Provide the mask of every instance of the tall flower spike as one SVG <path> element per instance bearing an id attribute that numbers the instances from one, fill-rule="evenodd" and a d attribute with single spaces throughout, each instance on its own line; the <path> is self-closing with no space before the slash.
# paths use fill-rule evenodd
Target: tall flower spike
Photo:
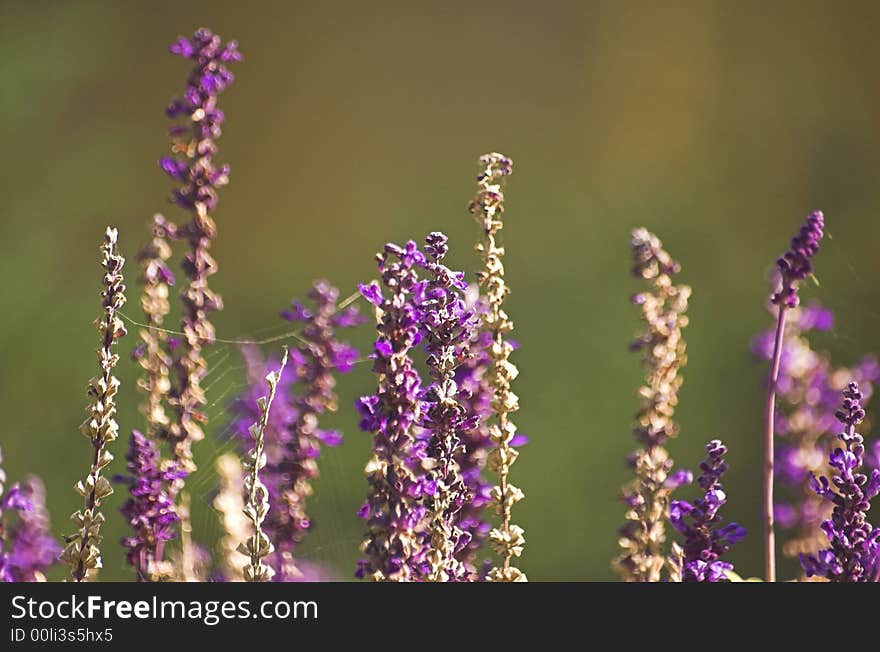
<path id="1" fill-rule="evenodd" d="M 131 433 L 129 448 L 126 458 L 128 462 L 127 469 L 131 475 L 124 479 L 128 485 L 130 496 L 121 509 L 132 530 L 132 535 L 122 539 L 122 544 L 127 550 L 126 560 L 134 568 L 138 581 L 155 581 L 169 574 L 168 570 L 160 568 L 164 543 L 175 537 L 175 526 L 179 521 L 179 516 L 166 490 L 167 484 L 177 478 L 180 473 L 171 468 L 164 468 L 155 441 L 136 430 Z"/>
<path id="2" fill-rule="evenodd" d="M 428 370 L 433 382 L 424 391 L 421 424 L 429 438 L 428 455 L 435 462 L 428 476 L 435 486 L 433 496 L 428 500 L 429 514 L 430 548 L 427 558 L 430 569 L 426 578 L 431 581 L 464 581 L 468 579 L 468 567 L 455 556 L 468 543 L 470 536 L 459 527 L 458 514 L 469 495 L 457 461 L 464 451 L 463 438 L 465 433 L 475 427 L 479 417 L 465 413 L 463 401 L 468 396 L 455 382 L 455 371 L 469 356 L 469 343 L 473 334 L 473 313 L 467 309 L 463 296 L 467 288 L 463 273 L 450 271 L 442 262 L 448 251 L 447 236 L 434 232 L 425 239 L 426 270 L 430 277 L 424 290 L 421 308 Z"/>
<path id="3" fill-rule="evenodd" d="M 420 418 L 420 377 L 410 356 L 412 349 L 420 342 L 418 301 L 422 288 L 417 269 L 425 264 L 425 259 L 415 242 L 410 241 L 403 247 L 388 243 L 377 256 L 381 282 L 360 286 L 361 293 L 376 309 L 378 334 L 372 355 L 374 372 L 379 379 L 376 394 L 363 397 L 357 403 L 362 430 L 373 434 L 373 454 L 365 469 L 369 485 L 368 497 L 358 514 L 367 521 L 368 532 L 362 547 L 365 557 L 358 564 L 357 576 L 378 581 L 410 581 L 421 579 L 425 570 L 425 496 L 432 493 L 433 485 L 426 479 L 424 464 L 427 457 L 423 441 L 417 440 L 415 430 Z"/>
<path id="4" fill-rule="evenodd" d="M 114 418 L 116 411 L 115 399 L 120 383 L 112 374 L 120 356 L 114 352 L 115 341 L 127 333 L 117 311 L 125 304 L 122 270 L 125 260 L 117 251 L 118 230 L 108 227 L 106 231 L 102 251 L 103 282 L 102 301 L 103 314 L 95 323 L 101 335 L 101 345 L 98 351 L 100 374 L 90 381 L 88 389 L 90 404 L 87 410 L 89 416 L 79 429 L 82 435 L 89 439 L 92 449 L 91 467 L 86 479 L 77 483 L 75 489 L 84 499 L 84 508 L 71 516 L 78 530 L 66 538 L 67 543 L 60 558 L 70 566 L 72 580 L 79 582 L 94 578 L 102 564 L 99 547 L 101 540 L 100 529 L 105 517 L 100 512 L 100 503 L 114 492 L 109 481 L 102 474 L 102 470 L 114 459 L 107 447 L 118 437 L 118 425 Z"/>
<path id="5" fill-rule="evenodd" d="M 493 393 L 489 378 L 492 363 L 488 353 L 492 343 L 491 333 L 475 330 L 469 343 L 470 356 L 455 370 L 455 381 L 460 389 L 459 402 L 465 413 L 478 419 L 476 426 L 462 433 L 462 446 L 457 458 L 461 475 L 466 487 L 468 498 L 455 516 L 456 524 L 467 534 L 468 542 L 456 555 L 468 568 L 470 574 L 478 576 L 485 568 L 478 568 L 477 555 L 491 528 L 485 513 L 487 505 L 492 503 L 491 492 L 492 486 L 484 472 L 489 454 L 494 447 L 489 432 L 488 419 L 493 413 L 491 404 Z M 477 285 L 470 285 L 466 294 L 466 305 L 480 320 L 486 309 L 485 300 L 479 296 Z M 514 447 L 522 437 L 517 435 L 509 444 Z"/>
<path id="6" fill-rule="evenodd" d="M 834 582 L 880 582 L 880 528 L 873 528 L 866 517 L 871 501 L 880 491 L 880 469 L 872 469 L 868 474 L 863 469 L 865 449 L 862 436 L 855 429 L 864 419 L 865 413 L 861 403 L 862 396 L 857 383 L 850 383 L 844 392 L 842 405 L 835 415 L 845 429 L 837 436 L 844 446 L 831 451 L 829 464 L 837 471 L 829 480 L 826 476 L 813 477 L 811 485 L 815 493 L 834 505 L 831 518 L 823 522 L 821 527 L 831 546 L 815 555 L 801 555 L 801 563 L 807 576 L 819 576 Z"/>
<path id="7" fill-rule="evenodd" d="M 720 440 L 713 440 L 706 446 L 707 457 L 700 465 L 701 474 L 697 482 L 704 495 L 692 503 L 682 500 L 671 501 L 669 509 L 671 525 L 684 536 L 684 542 L 680 549 L 681 565 L 681 582 L 717 582 L 725 579 L 727 571 L 733 571 L 733 564 L 721 560 L 721 556 L 745 536 L 745 530 L 736 523 L 721 525 L 720 508 L 727 502 L 720 479 L 728 467 L 724 459 L 727 450 Z"/>
<path id="8" fill-rule="evenodd" d="M 880 366 L 873 355 L 865 355 L 852 367 L 834 367 L 828 353 L 813 350 L 810 341 L 811 333 L 831 330 L 834 323 L 833 313 L 814 301 L 787 311 L 786 326 L 781 355 L 777 389 L 775 468 L 776 497 L 774 507 L 776 525 L 785 531 L 782 553 L 795 558 L 802 554 L 815 555 L 828 542 L 820 528 L 821 523 L 831 515 L 832 505 L 810 489 L 810 478 L 814 475 L 829 475 L 828 457 L 836 441 L 831 433 L 837 422 L 834 415 L 839 407 L 841 393 L 850 381 L 857 381 L 863 395 L 862 404 L 866 409 L 875 384 L 880 380 Z M 752 350 L 757 359 L 768 361 L 773 358 L 774 328 L 768 328 L 753 339 Z M 769 311 L 775 315 L 775 307 L 768 302 Z"/>
<path id="9" fill-rule="evenodd" d="M 145 395 L 141 410 L 146 420 L 146 433 L 150 438 L 159 435 L 169 426 L 169 419 L 165 409 L 165 399 L 171 387 L 170 378 L 170 368 L 172 361 L 168 348 L 168 337 L 162 325 L 170 310 L 169 297 L 169 286 L 174 285 L 174 276 L 167 265 L 172 253 L 169 242 L 176 237 L 176 226 L 157 213 L 152 219 L 152 239 L 139 251 L 138 258 L 141 268 L 140 281 L 142 286 L 141 305 L 147 326 L 139 331 L 141 342 L 135 349 L 133 356 L 143 371 L 137 385 Z"/>
<path id="10" fill-rule="evenodd" d="M 220 542 L 220 570 L 225 581 L 243 581 L 243 568 L 249 558 L 238 550 L 239 543 L 253 536 L 253 525 L 244 514 L 245 505 L 243 493 L 244 481 L 244 471 L 238 457 L 232 453 L 226 453 L 217 458 L 216 467 L 219 480 L 219 490 L 213 502 L 213 506 L 220 516 L 223 532 Z"/>
<path id="11" fill-rule="evenodd" d="M 318 459 L 322 446 L 337 446 L 343 439 L 338 431 L 319 428 L 319 420 L 325 413 L 337 411 L 338 399 L 335 392 L 336 374 L 349 372 L 358 356 L 357 350 L 339 339 L 338 329 L 356 326 L 364 322 L 356 306 L 339 307 L 339 291 L 327 281 L 317 280 L 308 295 L 313 308 L 294 300 L 290 309 L 283 312 L 282 317 L 301 326 L 298 346 L 293 359 L 298 387 L 290 390 L 285 398 L 291 423 L 284 424 L 288 430 L 281 444 L 280 459 L 268 461 L 278 479 L 276 504 L 267 517 L 266 529 L 276 541 L 276 580 L 286 581 L 297 580 L 303 575 L 294 558 L 294 550 L 312 525 L 306 509 L 306 501 L 313 494 L 312 483 L 318 476 Z"/>
<path id="12" fill-rule="evenodd" d="M 189 243 L 189 252 L 182 263 L 188 282 L 181 295 L 183 306 L 182 330 L 184 337 L 173 358 L 172 369 L 173 381 L 169 399 L 175 413 L 166 435 L 172 443 L 174 459 L 185 472 L 196 470 L 192 457 L 192 444 L 205 437 L 200 424 L 205 420 L 203 411 L 206 401 L 201 382 L 207 371 L 207 363 L 202 354 L 202 346 L 213 341 L 216 334 L 207 314 L 222 308 L 222 298 L 208 287 L 208 278 L 216 272 L 217 264 L 209 253 L 217 228 L 210 215 L 217 205 L 217 190 L 228 183 L 229 169 L 227 165 L 216 165 L 214 160 L 224 115 L 217 105 L 219 95 L 234 79 L 226 64 L 241 60 L 235 40 L 223 45 L 219 36 L 206 29 L 198 29 L 191 39 L 181 38 L 170 47 L 171 52 L 194 62 L 184 94 L 169 105 L 166 115 L 176 123 L 171 129 L 173 157 L 162 158 L 159 165 L 178 184 L 172 200 L 191 215 L 191 220 L 178 229 L 178 235 Z M 174 489 L 179 491 L 182 480 Z"/>
<path id="13" fill-rule="evenodd" d="M 264 450 L 264 433 L 269 420 L 271 406 L 275 396 L 278 384 L 287 362 L 288 354 L 285 347 L 280 368 L 277 372 L 271 372 L 265 377 L 269 388 L 268 395 L 259 400 L 260 419 L 251 429 L 254 445 L 247 458 L 245 484 L 246 499 L 244 513 L 252 523 L 254 530 L 251 536 L 241 544 L 240 551 L 248 556 L 249 561 L 242 569 L 245 580 L 251 582 L 270 581 L 275 571 L 262 560 L 274 551 L 273 545 L 262 529 L 269 507 L 269 496 L 267 488 L 260 479 L 260 470 L 266 466 L 266 456 Z"/>
<path id="14" fill-rule="evenodd" d="M 780 289 L 771 296 L 771 302 L 778 307 L 776 330 L 767 387 L 767 397 L 765 409 L 763 495 L 763 504 L 765 579 L 769 582 L 776 581 L 774 514 L 774 480 L 776 393 L 785 331 L 786 311 L 799 305 L 798 285 L 812 273 L 812 257 L 817 253 L 824 230 L 824 215 L 820 210 L 808 215 L 798 234 L 792 238 L 790 249 L 776 261 L 780 276 Z"/>
<path id="15" fill-rule="evenodd" d="M 477 177 L 478 191 L 468 208 L 482 229 L 482 241 L 475 247 L 485 263 L 478 275 L 478 281 L 489 307 L 483 318 L 482 329 L 493 338 L 488 352 L 492 362 L 489 378 L 493 391 L 492 405 L 493 417 L 490 422 L 489 433 L 495 448 L 489 456 L 488 465 L 498 476 L 498 485 L 493 488 L 491 493 L 500 524 L 489 533 L 489 539 L 502 562 L 489 572 L 488 579 L 492 581 L 526 581 L 526 575 L 511 563 L 513 558 L 521 555 L 525 542 L 523 529 L 511 521 L 511 508 L 525 497 L 523 492 L 509 481 L 510 470 L 519 455 L 511 443 L 517 432 L 510 415 L 519 409 L 518 398 L 511 390 L 511 382 L 517 377 L 518 369 L 508 360 L 514 346 L 505 338 L 514 327 L 503 308 L 504 299 L 510 290 L 506 283 L 503 263 L 504 247 L 500 245 L 499 238 L 503 225 L 504 197 L 500 182 L 512 173 L 512 160 L 500 154 L 492 153 L 480 156 L 481 171 Z"/>
<path id="16" fill-rule="evenodd" d="M 621 553 L 614 565 L 626 581 L 659 582 L 666 561 L 665 542 L 665 524 L 671 491 L 680 483 L 670 473 L 673 463 L 665 447 L 666 440 L 678 434 L 678 425 L 673 419 L 679 391 L 683 380 L 678 371 L 686 364 L 686 345 L 681 332 L 688 322 L 685 314 L 691 292 L 690 286 L 673 284 L 673 275 L 680 271 L 680 266 L 663 248 L 660 240 L 644 228 L 633 230 L 631 243 L 634 263 L 633 275 L 650 283 L 649 290 L 634 295 L 633 303 L 640 307 L 645 328 L 632 345 L 633 350 L 641 351 L 646 372 L 645 384 L 638 389 L 641 402 L 634 434 L 640 448 L 633 453 L 629 460 L 636 477 L 623 492 L 623 501 L 627 505 L 626 522 L 619 532 Z"/>

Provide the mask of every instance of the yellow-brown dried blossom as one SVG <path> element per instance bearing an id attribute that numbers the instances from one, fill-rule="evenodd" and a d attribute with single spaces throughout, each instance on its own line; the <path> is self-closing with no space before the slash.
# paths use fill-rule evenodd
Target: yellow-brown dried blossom
<path id="1" fill-rule="evenodd" d="M 665 524 L 672 487 L 667 481 L 673 463 L 664 447 L 666 440 L 677 435 L 678 427 L 673 418 L 682 379 L 678 372 L 686 362 L 686 347 L 681 330 L 687 325 L 686 308 L 692 290 L 687 285 L 673 285 L 672 276 L 681 268 L 662 247 L 660 239 L 641 227 L 631 234 L 635 276 L 650 283 L 648 291 L 635 295 L 633 302 L 640 307 L 645 328 L 636 339 L 632 348 L 643 352 L 643 364 L 647 371 L 645 384 L 638 389 L 641 402 L 634 434 L 641 447 L 629 458 L 636 477 L 623 493 L 623 500 L 627 504 L 626 521 L 620 532 L 621 553 L 614 566 L 626 581 L 659 581 L 668 562 L 666 547 Z"/>
<path id="2" fill-rule="evenodd" d="M 239 543 L 253 536 L 253 526 L 244 513 L 244 499 L 243 495 L 244 477 L 244 470 L 238 457 L 230 452 L 219 457 L 215 465 L 219 480 L 219 490 L 212 504 L 219 514 L 224 533 L 219 542 L 220 552 L 220 564 L 225 581 L 243 581 L 243 567 L 248 561 L 248 557 L 238 551 Z"/>
<path id="3" fill-rule="evenodd" d="M 162 325 L 170 310 L 169 287 L 173 280 L 167 265 L 172 253 L 169 241 L 176 236 L 176 227 L 162 216 L 157 214 L 151 223 L 152 239 L 139 251 L 138 260 L 141 266 L 140 280 L 142 287 L 141 306 L 144 313 L 146 326 L 139 331 L 141 345 L 136 351 L 136 359 L 142 370 L 138 385 L 146 397 L 140 408 L 146 420 L 148 436 L 155 437 L 163 432 L 169 425 L 169 419 L 165 409 L 165 398 L 171 387 L 169 370 L 173 361 L 167 347 L 168 336 Z"/>
<path id="4" fill-rule="evenodd" d="M 76 532 L 65 538 L 66 544 L 60 558 L 71 567 L 71 580 L 79 582 L 93 579 L 102 565 L 99 547 L 101 540 L 100 529 L 105 517 L 99 510 L 102 501 L 114 492 L 102 470 L 114 459 L 106 446 L 118 438 L 119 427 L 114 417 L 116 413 L 115 397 L 120 384 L 112 373 L 120 357 L 114 351 L 115 341 L 127 333 L 117 311 L 125 304 L 125 288 L 122 270 L 125 260 L 117 251 L 118 230 L 108 226 L 101 249 L 103 266 L 102 316 L 94 323 L 101 335 L 101 344 L 97 352 L 101 372 L 89 381 L 88 392 L 90 400 L 87 419 L 80 427 L 81 434 L 89 439 L 92 449 L 91 467 L 86 479 L 77 483 L 74 489 L 84 498 L 84 508 L 70 516 L 77 528 Z"/>
<path id="5" fill-rule="evenodd" d="M 510 469 L 519 454 L 510 444 L 517 430 L 509 415 L 519 409 L 518 398 L 511 390 L 511 382 L 517 377 L 518 369 L 508 360 L 514 346 L 505 338 L 513 329 L 513 324 L 503 308 L 504 299 L 510 290 L 506 284 L 504 266 L 502 260 L 506 250 L 498 242 L 503 225 L 504 197 L 501 186 L 501 180 L 512 173 L 512 160 L 500 154 L 492 153 L 480 157 L 481 172 L 478 176 L 478 192 L 468 207 L 482 229 L 482 240 L 475 246 L 483 261 L 483 268 L 478 274 L 478 282 L 488 307 L 482 321 L 482 328 L 492 336 L 492 342 L 488 349 L 490 360 L 489 381 L 493 392 L 491 404 L 493 414 L 489 427 L 490 437 L 495 446 L 488 458 L 488 467 L 498 475 L 498 482 L 491 494 L 500 523 L 488 534 L 491 545 L 502 561 L 489 572 L 487 578 L 491 581 L 526 581 L 526 575 L 512 564 L 512 559 L 521 555 L 525 541 L 522 528 L 511 523 L 511 507 L 524 497 L 523 492 L 509 482 Z"/>

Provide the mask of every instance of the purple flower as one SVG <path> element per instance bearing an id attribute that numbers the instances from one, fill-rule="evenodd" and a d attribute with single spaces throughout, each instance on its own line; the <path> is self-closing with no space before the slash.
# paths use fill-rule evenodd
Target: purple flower
<path id="1" fill-rule="evenodd" d="M 338 308 L 339 291 L 326 281 L 316 281 L 308 295 L 312 306 L 296 301 L 280 316 L 301 326 L 297 334 L 299 346 L 290 351 L 290 362 L 281 375 L 278 386 L 278 398 L 272 408 L 264 434 L 267 463 L 260 476 L 269 493 L 269 509 L 263 528 L 275 546 L 275 552 L 266 560 L 276 572 L 273 581 L 298 581 L 304 571 L 294 556 L 295 548 L 313 524 L 306 510 L 307 499 L 312 493 L 312 483 L 318 476 L 318 460 L 323 446 L 337 446 L 343 441 L 340 432 L 319 427 L 321 415 L 337 410 L 336 375 L 348 372 L 359 355 L 358 351 L 338 337 L 340 329 L 356 326 L 364 321 L 356 307 Z M 233 429 L 244 449 L 253 441 L 249 429 L 259 416 L 258 400 L 265 392 L 264 373 L 278 370 L 278 360 L 265 362 L 259 348 L 245 344 L 241 348 L 248 376 L 248 387 L 233 403 L 231 409 L 234 415 Z"/>
<path id="2" fill-rule="evenodd" d="M 134 533 L 120 541 L 127 550 L 126 559 L 136 571 L 138 581 L 149 581 L 154 578 L 154 564 L 161 559 L 163 544 L 175 537 L 175 525 L 180 520 L 175 507 L 165 488 L 167 483 L 182 478 L 185 474 L 171 463 L 162 463 L 155 442 L 137 430 L 132 430 L 127 456 L 127 466 L 130 476 L 120 479 L 128 484 L 130 496 L 120 510 Z"/>
<path id="3" fill-rule="evenodd" d="M 373 370 L 379 379 L 376 393 L 358 400 L 362 428 L 373 434 L 373 455 L 366 468 L 369 485 L 367 507 L 360 512 L 366 516 L 368 531 L 363 547 L 365 558 L 358 565 L 357 576 L 380 580 L 406 581 L 420 578 L 426 570 L 424 531 L 426 510 L 423 499 L 413 497 L 420 492 L 425 476 L 423 461 L 427 458 L 424 441 L 419 441 L 416 431 L 419 420 L 421 379 L 410 356 L 411 351 L 420 341 L 420 304 L 425 285 L 419 280 L 418 268 L 426 264 L 425 256 L 411 240 L 403 247 L 388 243 L 377 256 L 381 284 L 361 286 L 362 295 L 379 308 Z"/>
<path id="4" fill-rule="evenodd" d="M 59 543 L 50 533 L 50 519 L 45 504 L 45 486 L 37 476 L 29 476 L 22 485 L 15 484 L 3 495 L 4 472 L 0 468 L 0 581 L 11 582 L 34 582 L 46 580 L 45 574 L 50 566 L 56 561 L 61 550 Z M 5 513 L 15 514 L 18 518 L 8 519 Z"/>
<path id="5" fill-rule="evenodd" d="M 829 479 L 824 476 L 811 478 L 811 488 L 821 497 L 833 505 L 831 517 L 820 526 L 831 546 L 813 555 L 801 555 L 801 564 L 807 576 L 820 576 L 834 582 L 880 582 L 880 529 L 874 529 L 865 517 L 871 501 L 880 491 L 880 469 L 873 469 L 868 473 L 862 470 L 865 450 L 862 437 L 854 428 L 864 420 L 865 412 L 861 402 L 862 396 L 857 383 L 853 382 L 844 391 L 841 409 L 834 415 L 845 429 L 837 436 L 844 446 L 833 449 L 829 457 L 830 466 L 838 472 Z"/>
<path id="6" fill-rule="evenodd" d="M 204 410 L 205 396 L 200 384 L 209 366 L 202 355 L 202 346 L 214 340 L 214 328 L 206 315 L 222 308 L 222 298 L 208 287 L 208 278 L 216 272 L 217 264 L 209 252 L 216 233 L 216 226 L 210 214 L 217 205 L 217 190 L 228 183 L 229 166 L 214 162 L 224 114 L 217 106 L 219 95 L 234 79 L 226 64 L 241 60 L 235 41 L 224 45 L 219 37 L 207 29 L 198 29 L 191 38 L 180 38 L 169 47 L 170 51 L 194 62 L 183 93 L 170 104 L 166 112 L 174 123 L 170 130 L 173 156 L 161 158 L 159 165 L 177 184 L 171 199 L 191 215 L 190 221 L 177 229 L 176 236 L 188 242 L 189 251 L 184 257 L 182 266 L 189 281 L 182 290 L 183 312 L 181 329 L 184 335 L 179 348 L 173 349 L 172 386 L 167 398 L 176 415 L 162 434 L 172 443 L 173 457 L 183 471 L 191 472 L 196 469 L 192 459 L 192 444 L 205 437 L 201 425 L 205 420 Z M 182 480 L 172 488 L 174 495 L 182 488 Z"/>
<path id="7" fill-rule="evenodd" d="M 775 432 L 777 439 L 775 462 L 775 476 L 779 495 L 776 500 L 774 512 L 778 526 L 788 530 L 782 549 L 787 556 L 796 557 L 802 554 L 816 554 L 826 541 L 819 525 L 831 515 L 831 505 L 817 496 L 809 487 L 811 476 L 829 473 L 828 458 L 834 442 L 830 434 L 837 422 L 834 416 L 839 404 L 840 394 L 851 379 L 859 383 L 864 408 L 873 393 L 873 387 L 880 379 L 880 369 L 873 355 L 867 355 L 851 367 L 834 367 L 828 353 L 813 351 L 809 339 L 810 332 L 829 329 L 835 320 L 831 312 L 816 301 L 787 310 L 787 323 L 780 358 L 780 370 L 776 385 L 778 399 L 775 415 Z M 769 361 L 773 353 L 774 329 L 770 328 L 754 338 L 751 349 L 758 359 Z M 866 463 L 875 466 L 870 450 L 866 454 Z M 768 304 L 769 312 L 774 312 L 773 304 Z"/>
<path id="8" fill-rule="evenodd" d="M 276 545 L 276 581 L 295 580 L 302 571 L 296 567 L 293 552 L 312 523 L 305 509 L 307 497 L 313 493 L 312 482 L 319 476 L 317 460 L 322 446 L 336 446 L 342 443 L 341 432 L 319 428 L 320 416 L 337 410 L 336 375 L 350 371 L 359 354 L 356 349 L 338 338 L 339 329 L 357 326 L 364 321 L 356 306 L 340 309 L 338 305 L 339 291 L 325 280 L 315 281 L 308 297 L 314 306 L 310 308 L 295 300 L 290 310 L 281 313 L 285 318 L 301 325 L 299 339 L 300 345 L 291 359 L 297 385 L 292 392 L 285 392 L 281 395 L 289 401 L 286 414 L 291 415 L 287 434 L 281 446 L 280 459 L 271 469 L 278 475 L 278 502 L 270 508 L 265 527 Z"/>
<path id="9" fill-rule="evenodd" d="M 700 465 L 698 484 L 705 494 L 692 503 L 681 500 L 670 501 L 669 519 L 674 528 L 684 536 L 681 559 L 681 579 L 685 582 L 717 582 L 725 579 L 725 571 L 733 569 L 733 565 L 721 560 L 721 556 L 745 536 L 745 530 L 735 522 L 723 526 L 719 510 L 727 501 L 720 480 L 727 468 L 724 458 L 727 448 L 718 440 L 713 440 L 706 446 L 707 457 Z"/>
<path id="10" fill-rule="evenodd" d="M 459 386 L 455 380 L 456 370 L 470 357 L 469 344 L 473 338 L 477 324 L 473 313 L 466 305 L 464 293 L 467 288 L 461 273 L 453 272 L 442 263 L 448 251 L 447 238 L 443 233 L 430 233 L 426 239 L 425 254 L 425 269 L 429 277 L 421 297 L 422 326 L 429 374 L 433 381 L 422 393 L 423 404 L 420 423 L 428 442 L 427 451 L 434 463 L 429 475 L 430 547 L 428 558 L 430 569 L 427 579 L 434 581 L 465 581 L 471 571 L 456 555 L 470 542 L 470 533 L 460 528 L 458 515 L 470 497 L 458 461 L 465 452 L 464 437 L 477 426 L 480 417 L 466 412 L 467 389 Z"/>
<path id="11" fill-rule="evenodd" d="M 790 249 L 777 260 L 777 265 L 781 278 L 780 289 L 771 297 L 774 304 L 792 308 L 797 307 L 799 302 L 797 284 L 812 274 L 812 266 L 811 259 L 817 252 L 824 233 L 824 214 L 820 211 L 813 211 L 805 220 L 798 234 L 792 238 Z"/>

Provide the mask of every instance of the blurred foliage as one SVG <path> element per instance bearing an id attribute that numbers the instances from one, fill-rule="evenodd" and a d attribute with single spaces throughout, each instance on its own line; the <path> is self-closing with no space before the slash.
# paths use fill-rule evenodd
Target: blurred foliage
<path id="1" fill-rule="evenodd" d="M 857 2 L 494 2 L 398 3 L 68 2 L 0 1 L 0 190 L 0 278 L 4 278 L 0 381 L 4 455 L 11 480 L 31 470 L 46 478 L 56 532 L 69 531 L 67 517 L 79 504 L 71 487 L 88 466 L 88 446 L 79 433 L 87 379 L 94 373 L 99 281 L 98 248 L 104 224 L 119 225 L 130 276 L 152 212 L 181 217 L 166 201 L 171 185 L 155 164 L 166 149 L 164 106 L 183 84 L 187 66 L 165 50 L 173 38 L 203 24 L 240 43 L 246 58 L 223 101 L 227 116 L 219 159 L 233 164 L 232 180 L 217 209 L 219 274 L 211 279 L 227 303 L 216 322 L 221 339 L 283 333 L 276 313 L 316 277 L 329 277 L 346 295 L 375 273 L 373 254 L 386 240 L 421 239 L 429 230 L 444 230 L 452 240 L 451 263 L 473 271 L 478 263 L 470 248 L 478 233 L 465 208 L 473 188 L 477 155 L 500 150 L 516 161 L 509 186 L 506 237 L 511 316 L 517 324 L 520 424 L 531 439 L 512 475 L 528 496 L 515 515 L 529 540 L 522 566 L 533 580 L 608 579 L 623 510 L 615 495 L 629 474 L 624 466 L 641 369 L 627 347 L 638 316 L 627 300 L 637 286 L 629 277 L 628 231 L 644 223 L 683 264 L 682 280 L 694 286 L 680 414 L 682 434 L 670 449 L 683 466 L 697 463 L 706 440 L 720 435 L 730 447 L 727 517 L 739 520 L 752 532 L 731 556 L 743 578 L 759 573 L 762 367 L 749 358 L 748 339 L 765 324 L 766 271 L 809 209 L 823 208 L 831 237 L 816 261 L 821 287 L 806 290 L 837 311 L 838 328 L 820 342 L 844 364 L 877 347 L 877 262 L 880 155 L 877 5 Z M 326 452 L 313 504 L 315 527 L 302 551 L 350 578 L 363 526 L 354 514 L 364 495 L 368 437 L 357 430 L 352 401 L 374 385 L 366 363 L 340 382 L 344 447 Z M 219 343 L 209 353 L 212 436 L 196 448 L 202 471 L 193 478 L 195 537 L 212 546 L 219 529 L 210 503 L 213 459 L 227 447 L 223 409 L 242 381 L 235 347 Z M 121 490 L 109 504 L 104 579 L 130 579 L 119 548 Z M 122 364 L 122 432 L 140 425 L 135 367 Z M 126 314 L 140 318 L 134 282 Z M 115 471 L 122 471 L 125 442 L 119 439 Z M 121 347 L 126 357 L 137 338 L 129 336 Z M 357 340 L 366 347 L 371 335 L 367 326 Z"/>

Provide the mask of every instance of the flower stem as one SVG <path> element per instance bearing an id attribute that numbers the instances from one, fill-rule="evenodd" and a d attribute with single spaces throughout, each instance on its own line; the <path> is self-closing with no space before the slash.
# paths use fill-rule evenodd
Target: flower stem
<path id="1" fill-rule="evenodd" d="M 764 452 L 765 456 L 763 494 L 764 542 L 765 562 L 765 581 L 770 582 L 776 582 L 774 515 L 774 462 L 776 385 L 778 380 L 781 358 L 786 315 L 786 306 L 781 303 L 778 307 L 778 317 L 775 335 L 773 356 L 768 380 L 766 409 L 765 416 L 765 429 Z"/>

